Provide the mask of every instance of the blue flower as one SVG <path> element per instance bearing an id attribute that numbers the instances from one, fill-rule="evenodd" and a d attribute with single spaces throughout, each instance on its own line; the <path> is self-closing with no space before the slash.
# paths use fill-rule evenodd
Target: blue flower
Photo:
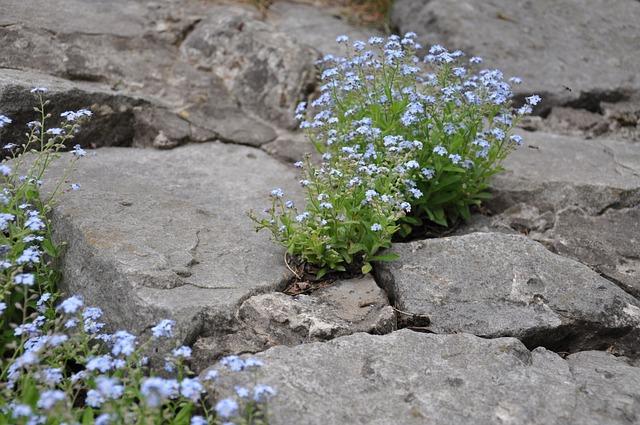
<path id="1" fill-rule="evenodd" d="M 275 395 L 276 395 L 276 391 L 271 387 L 263 384 L 259 384 L 254 387 L 254 397 L 253 397 L 256 402 L 262 402 Z"/>
<path id="2" fill-rule="evenodd" d="M 193 416 L 190 421 L 190 425 L 208 425 L 208 423 L 204 417 L 200 416 Z"/>
<path id="3" fill-rule="evenodd" d="M 61 128 L 51 128 L 46 131 L 47 135 L 48 134 L 56 136 L 62 135 L 64 132 L 65 131 Z"/>
<path id="4" fill-rule="evenodd" d="M 102 355 L 100 356 L 95 356 L 89 358 L 86 365 L 86 370 L 93 371 L 97 370 L 103 373 L 108 371 L 113 368 L 113 359 L 108 355 Z"/>
<path id="5" fill-rule="evenodd" d="M 218 402 L 215 407 L 216 412 L 220 417 L 224 418 L 228 418 L 236 414 L 238 410 L 238 405 L 236 401 L 230 398 L 226 398 L 219 401 Z"/>
<path id="6" fill-rule="evenodd" d="M 19 284 L 27 286 L 33 286 L 35 282 L 35 278 L 34 274 L 30 273 L 24 273 L 20 274 L 17 274 L 14 278 L 14 283 Z"/>
<path id="7" fill-rule="evenodd" d="M 279 188 L 276 188 L 271 191 L 271 196 L 275 198 L 281 198 L 284 196 L 284 192 L 283 190 Z"/>
<path id="8" fill-rule="evenodd" d="M 511 136 L 510 135 L 510 140 L 519 146 L 522 145 L 523 141 L 523 138 L 519 135 L 515 134 Z"/>
<path id="9" fill-rule="evenodd" d="M 12 123 L 12 120 L 8 117 L 5 115 L 0 114 L 0 128 L 2 128 L 11 123 Z"/>
<path id="10" fill-rule="evenodd" d="M 144 397 L 147 404 L 152 407 L 158 407 L 167 399 L 174 396 L 178 393 L 179 386 L 176 380 L 170 379 L 165 379 L 158 377 L 151 377 L 143 379 L 140 390 Z"/>
<path id="11" fill-rule="evenodd" d="M 157 325 L 152 328 L 152 334 L 154 338 L 171 338 L 173 335 L 173 328 L 175 325 L 175 321 L 166 319 L 162 319 Z"/>
<path id="12" fill-rule="evenodd" d="M 462 159 L 462 158 L 460 155 L 456 154 L 451 154 L 450 153 L 449 158 L 453 164 L 455 164 L 459 163 Z"/>
<path id="13" fill-rule="evenodd" d="M 223 357 L 220 361 L 221 364 L 226 367 L 232 371 L 237 372 L 241 371 L 245 368 L 245 364 L 243 360 L 239 357 L 235 355 L 231 355 L 229 356 Z"/>
<path id="14" fill-rule="evenodd" d="M 50 410 L 58 403 L 66 399 L 65 392 L 58 390 L 46 390 L 41 393 L 39 399 L 37 403 L 37 407 L 44 410 Z"/>
<path id="15" fill-rule="evenodd" d="M 443 156 L 447 155 L 447 150 L 441 145 L 437 145 L 433 150 L 433 152 L 441 156 Z"/>
<path id="16" fill-rule="evenodd" d="M 382 230 L 382 226 L 378 223 L 375 223 L 371 225 L 370 229 L 375 232 L 380 231 Z"/>
<path id="17" fill-rule="evenodd" d="M 186 346 L 182 346 L 175 349 L 174 349 L 172 353 L 174 357 L 177 357 L 187 359 L 191 357 L 191 355 L 192 351 L 190 347 Z"/>
<path id="18" fill-rule="evenodd" d="M 340 35 L 336 38 L 336 42 L 339 43 L 344 43 L 348 42 L 349 38 L 347 35 Z"/>
<path id="19" fill-rule="evenodd" d="M 44 87 L 36 87 L 30 90 L 30 92 L 34 94 L 42 94 L 48 92 L 48 89 Z"/>
<path id="20" fill-rule="evenodd" d="M 534 106 L 538 104 L 542 99 L 540 96 L 536 95 L 533 95 L 525 98 L 528 104 Z"/>
<path id="21" fill-rule="evenodd" d="M 111 351 L 114 356 L 122 355 L 127 356 L 131 355 L 135 350 L 135 343 L 136 337 L 128 332 L 120 330 L 114 333 L 113 338 L 113 346 Z"/>
<path id="22" fill-rule="evenodd" d="M 66 314 L 73 314 L 77 312 L 83 305 L 82 299 L 78 296 L 72 296 L 63 301 L 57 308 L 57 310 L 62 310 Z"/>
<path id="23" fill-rule="evenodd" d="M 199 399 L 201 394 L 204 390 L 203 386 L 200 383 L 197 378 L 184 378 L 180 383 L 180 394 L 184 397 L 189 399 L 195 402 Z"/>

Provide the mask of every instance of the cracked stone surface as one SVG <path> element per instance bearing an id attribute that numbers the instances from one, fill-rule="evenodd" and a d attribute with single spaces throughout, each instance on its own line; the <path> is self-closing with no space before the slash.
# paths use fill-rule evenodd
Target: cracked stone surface
<path id="1" fill-rule="evenodd" d="M 315 7 L 311 5 L 295 3 L 287 1 L 279 1 L 270 6 L 267 13 L 267 21 L 280 30 L 289 34 L 299 42 L 318 51 L 322 55 L 330 54 L 344 56 L 346 52 L 343 47 L 334 42 L 337 36 L 346 35 L 353 41 L 358 40 L 366 41 L 369 37 L 382 34 L 374 29 L 356 27 L 348 22 L 346 18 L 323 8 Z"/>
<path id="2" fill-rule="evenodd" d="M 620 0 L 503 1 L 495 0 L 480 2 L 471 1 L 421 0 L 397 0 L 392 7 L 391 20 L 402 32 L 415 31 L 427 45 L 439 43 L 454 49 L 462 49 L 471 54 L 483 57 L 488 67 L 497 67 L 507 74 L 522 77 L 524 82 L 518 89 L 521 94 L 537 92 L 545 99 L 538 109 L 543 110 L 554 105 L 580 106 L 595 109 L 600 102 L 624 100 L 640 90 L 640 61 L 629 51 L 635 51 L 640 43 L 640 3 L 636 1 Z"/>
<path id="3" fill-rule="evenodd" d="M 465 332 L 484 337 L 512 336 L 520 339 L 530 347 L 542 346 L 557 351 L 573 352 L 587 349 L 610 350 L 634 357 L 640 356 L 640 302 L 584 265 L 573 260 L 551 253 L 540 244 L 523 236 L 498 233 L 475 233 L 469 235 L 441 238 L 394 245 L 392 251 L 400 254 L 400 260 L 388 263 L 381 263 L 376 266 L 377 281 L 386 289 L 398 309 L 411 314 L 430 317 L 429 330 L 438 333 Z"/>
<path id="4" fill-rule="evenodd" d="M 576 137 L 563 136 L 539 132 L 522 132 L 526 144 L 512 153 L 504 162 L 505 172 L 497 175 L 491 185 L 494 199 L 487 203 L 492 210 L 501 211 L 521 202 L 533 205 L 541 211 L 557 211 L 568 206 L 579 206 L 590 214 L 598 214 L 613 205 L 620 207 L 632 207 L 640 204 L 640 152 L 634 144 L 607 139 L 588 140 Z"/>
<path id="5" fill-rule="evenodd" d="M 365 424 L 380 425 L 394 423 L 411 424 L 460 424 L 469 423 L 493 425 L 497 423 L 526 424 L 582 424 L 589 425 L 637 423 L 640 418 L 640 368 L 631 366 L 626 360 L 603 352 L 580 352 L 563 359 L 555 353 L 540 348 L 530 351 L 515 338 L 484 339 L 468 334 L 444 335 L 425 334 L 402 330 L 383 336 L 357 334 L 336 339 L 326 343 L 307 344 L 291 348 L 276 347 L 257 355 L 266 364 L 259 373 L 259 382 L 269 384 L 278 389 L 278 394 L 269 405 L 270 424 Z M 223 373 L 216 388 L 232 388 L 236 385 L 251 384 L 252 374 Z"/>
<path id="6" fill-rule="evenodd" d="M 68 89 L 57 97 L 60 107 L 76 104 L 79 99 L 87 99 L 81 107 L 91 106 L 90 97 L 99 89 L 89 87 L 82 82 L 101 83 L 99 90 L 117 97 L 146 98 L 129 126 L 134 129 L 106 145 L 130 145 L 169 148 L 191 141 L 223 140 L 254 146 L 264 145 L 277 137 L 274 127 L 293 125 L 292 110 L 310 89 L 315 77 L 314 61 L 317 55 L 269 24 L 262 22 L 256 10 L 250 7 L 213 5 L 193 0 L 163 2 L 118 0 L 106 3 L 77 0 L 64 0 L 54 3 L 42 0 L 31 1 L 27 8 L 21 0 L 7 0 L 3 6 L 4 13 L 0 20 L 0 76 L 11 72 L 10 78 L 21 78 L 20 74 L 36 71 L 67 80 Z M 169 124 L 155 128 L 148 116 L 156 117 L 159 113 Z M 0 99 L 11 95 L 0 87 Z M 73 15 L 63 11 L 74 10 Z"/>
<path id="7" fill-rule="evenodd" d="M 276 345 L 285 345 L 289 346 L 318 341 L 326 341 L 334 338 L 359 332 L 382 334 L 390 332 L 395 328 L 395 315 L 384 292 L 379 288 L 371 276 L 361 278 L 338 281 L 331 285 L 306 295 L 289 296 L 282 293 L 260 294 L 247 299 L 239 308 L 236 316 L 237 328 L 213 336 L 201 338 L 194 345 L 195 350 L 193 364 L 197 371 L 209 366 L 222 355 L 237 353 L 259 352 Z"/>
<path id="8" fill-rule="evenodd" d="M 81 190 L 64 193 L 52 214 L 56 239 L 68 242 L 62 263 L 63 287 L 69 293 L 80 293 L 89 305 L 97 305 L 105 310 L 106 320 L 115 328 L 127 329 L 140 333 L 164 317 L 178 321 L 181 338 L 188 341 L 216 326 L 222 326 L 230 319 L 238 305 L 249 296 L 278 289 L 289 276 L 282 260 L 283 252 L 271 242 L 265 231 L 256 235 L 251 221 L 243 213 L 251 209 L 261 211 L 268 199 L 268 191 L 274 187 L 282 187 L 298 201 L 294 168 L 282 164 L 256 149 L 218 143 L 208 143 L 177 148 L 173 151 L 141 150 L 130 148 L 106 148 L 95 151 L 79 162 L 73 178 L 82 184 Z M 61 161 L 48 181 L 53 181 L 66 162 Z"/>

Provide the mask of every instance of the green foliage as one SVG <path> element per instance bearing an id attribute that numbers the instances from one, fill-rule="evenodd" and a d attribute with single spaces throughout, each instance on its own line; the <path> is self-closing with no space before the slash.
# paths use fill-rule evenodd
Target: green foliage
<path id="1" fill-rule="evenodd" d="M 374 36 L 367 42 L 357 41 L 347 48 L 348 58 L 328 56 L 323 59 L 321 92 L 305 113 L 306 104 L 301 104 L 296 111 L 309 138 L 323 155 L 323 162 L 317 166 L 306 161 L 302 183 L 306 192 L 306 211 L 288 210 L 278 190 L 271 193 L 275 198 L 266 218 L 253 217 L 258 223 L 258 230 L 268 228 L 289 253 L 308 263 L 319 267 L 318 276 L 330 270 L 342 271 L 350 264 L 362 262 L 362 272 L 370 270 L 370 261 L 386 259 L 375 257 L 377 251 L 390 245 L 392 235 L 398 231 L 405 236 L 428 221 L 447 226 L 470 217 L 470 207 L 489 197 L 489 179 L 501 170 L 500 163 L 523 139 L 509 133 L 521 115 L 528 113 L 541 99 L 537 96 L 528 97 L 526 104 L 513 113 L 510 106 L 511 89 L 499 70 L 473 71 L 482 60 L 474 57 L 462 64 L 463 52 L 450 52 L 440 46 L 433 46 L 422 62 L 415 53 L 422 48 L 415 41 L 415 34 L 410 33 L 403 38 L 391 35 L 387 40 Z M 337 41 L 346 44 L 349 38 L 340 35 Z M 322 201 L 328 201 L 332 208 L 323 208 Z M 511 83 L 519 84 L 519 78 L 512 78 Z M 378 232 L 376 223 L 383 227 Z"/>

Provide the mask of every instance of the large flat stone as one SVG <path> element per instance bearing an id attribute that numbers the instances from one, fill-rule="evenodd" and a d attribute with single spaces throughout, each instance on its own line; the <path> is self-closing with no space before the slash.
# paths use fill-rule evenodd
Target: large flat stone
<path id="1" fill-rule="evenodd" d="M 283 165 L 256 149 L 217 143 L 184 146 L 171 151 L 106 148 L 92 152 L 80 161 L 72 179 L 82 185 L 80 190 L 64 193 L 52 214 L 56 240 L 68 243 L 61 266 L 64 291 L 83 295 L 87 303 L 104 308 L 107 320 L 112 326 L 142 332 L 162 318 L 178 320 L 181 338 L 192 341 L 197 335 L 205 335 L 231 318 L 239 304 L 251 295 L 278 289 L 288 276 L 283 261 L 283 251 L 273 244 L 267 232 L 256 233 L 246 213 L 250 208 L 260 211 L 269 203 L 268 190 L 279 186 L 294 194 L 298 187 L 293 168 Z M 47 180 L 50 185 L 61 171 L 63 160 Z"/>
<path id="2" fill-rule="evenodd" d="M 428 44 L 441 43 L 450 48 L 458 48 L 485 58 L 486 66 L 499 68 L 508 74 L 522 77 L 525 83 L 517 89 L 521 94 L 535 92 L 543 95 L 544 101 L 540 109 L 559 104 L 571 104 L 595 110 L 601 101 L 616 101 L 640 90 L 640 62 L 632 53 L 640 43 L 640 2 L 624 0 L 563 0 L 533 1 L 525 0 L 507 1 L 495 0 L 479 2 L 468 0 L 454 2 L 445 0 L 397 0 L 392 8 L 391 19 L 401 32 L 414 31 Z"/>
<path id="3" fill-rule="evenodd" d="M 512 424 L 569 425 L 633 424 L 640 420 L 640 369 L 629 365 L 625 360 L 602 352 L 584 352 L 572 355 L 565 359 L 540 347 L 531 352 L 514 338 L 484 339 L 467 334 L 449 335 L 423 334 L 404 330 L 382 336 L 360 334 L 344 337 L 325 343 L 307 344 L 291 348 L 277 347 L 256 355 L 266 364 L 258 374 L 258 381 L 273 386 L 279 393 L 269 404 L 269 423 L 275 425 L 302 423 L 310 425 L 331 424 L 365 424 L 376 425 L 399 424 L 459 424 L 492 425 L 504 423 Z M 256 378 L 250 373 L 230 373 L 224 372 L 215 388 L 232 388 L 236 385 L 251 385 Z"/>
<path id="4" fill-rule="evenodd" d="M 495 176 L 492 186 L 494 199 L 487 204 L 493 209 L 500 211 L 521 202 L 533 205 L 542 211 L 557 210 L 569 206 L 579 206 L 589 213 L 598 213 L 613 205 L 620 207 L 640 205 L 640 152 L 634 144 L 607 139 L 585 139 L 538 132 L 524 132 L 525 145 L 514 151 L 506 160 L 504 164 L 506 171 Z"/>
<path id="5" fill-rule="evenodd" d="M 398 309 L 410 314 L 430 317 L 429 330 L 438 333 L 466 332 L 485 337 L 513 336 L 522 340 L 530 347 L 542 346 L 559 351 L 574 351 L 588 349 L 610 349 L 636 357 L 640 355 L 640 302 L 584 265 L 570 259 L 551 253 L 540 244 L 520 235 L 510 235 L 499 233 L 475 233 L 469 235 L 426 240 L 394 245 L 392 250 L 400 255 L 400 260 L 388 263 L 381 263 L 376 266 L 377 280 L 387 291 Z"/>

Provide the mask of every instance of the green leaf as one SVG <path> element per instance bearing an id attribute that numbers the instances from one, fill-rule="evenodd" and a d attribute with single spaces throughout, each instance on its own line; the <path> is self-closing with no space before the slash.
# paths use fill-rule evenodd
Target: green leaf
<path id="1" fill-rule="evenodd" d="M 173 421 L 173 425 L 189 425 L 191 414 L 192 405 L 190 404 L 185 404 L 180 410 L 175 417 Z"/>
<path id="2" fill-rule="evenodd" d="M 50 239 L 45 239 L 42 244 L 43 247 L 47 255 L 51 256 L 52 257 L 57 257 L 58 255 L 58 250 L 55 246 Z"/>
<path id="3" fill-rule="evenodd" d="M 370 261 L 394 261 L 400 258 L 400 255 L 394 252 L 388 252 L 388 253 L 377 255 L 369 258 Z"/>
<path id="4" fill-rule="evenodd" d="M 86 409 L 85 407 L 82 417 L 82 425 L 93 425 L 94 423 L 94 412 L 92 408 L 91 407 L 87 407 Z"/>
<path id="5" fill-rule="evenodd" d="M 319 279 L 320 279 L 324 276 L 325 276 L 328 271 L 326 267 L 322 267 L 316 274 L 316 278 Z"/>
<path id="6" fill-rule="evenodd" d="M 369 273 L 372 269 L 372 265 L 368 262 L 363 265 L 361 270 L 363 274 L 365 274 Z"/>

